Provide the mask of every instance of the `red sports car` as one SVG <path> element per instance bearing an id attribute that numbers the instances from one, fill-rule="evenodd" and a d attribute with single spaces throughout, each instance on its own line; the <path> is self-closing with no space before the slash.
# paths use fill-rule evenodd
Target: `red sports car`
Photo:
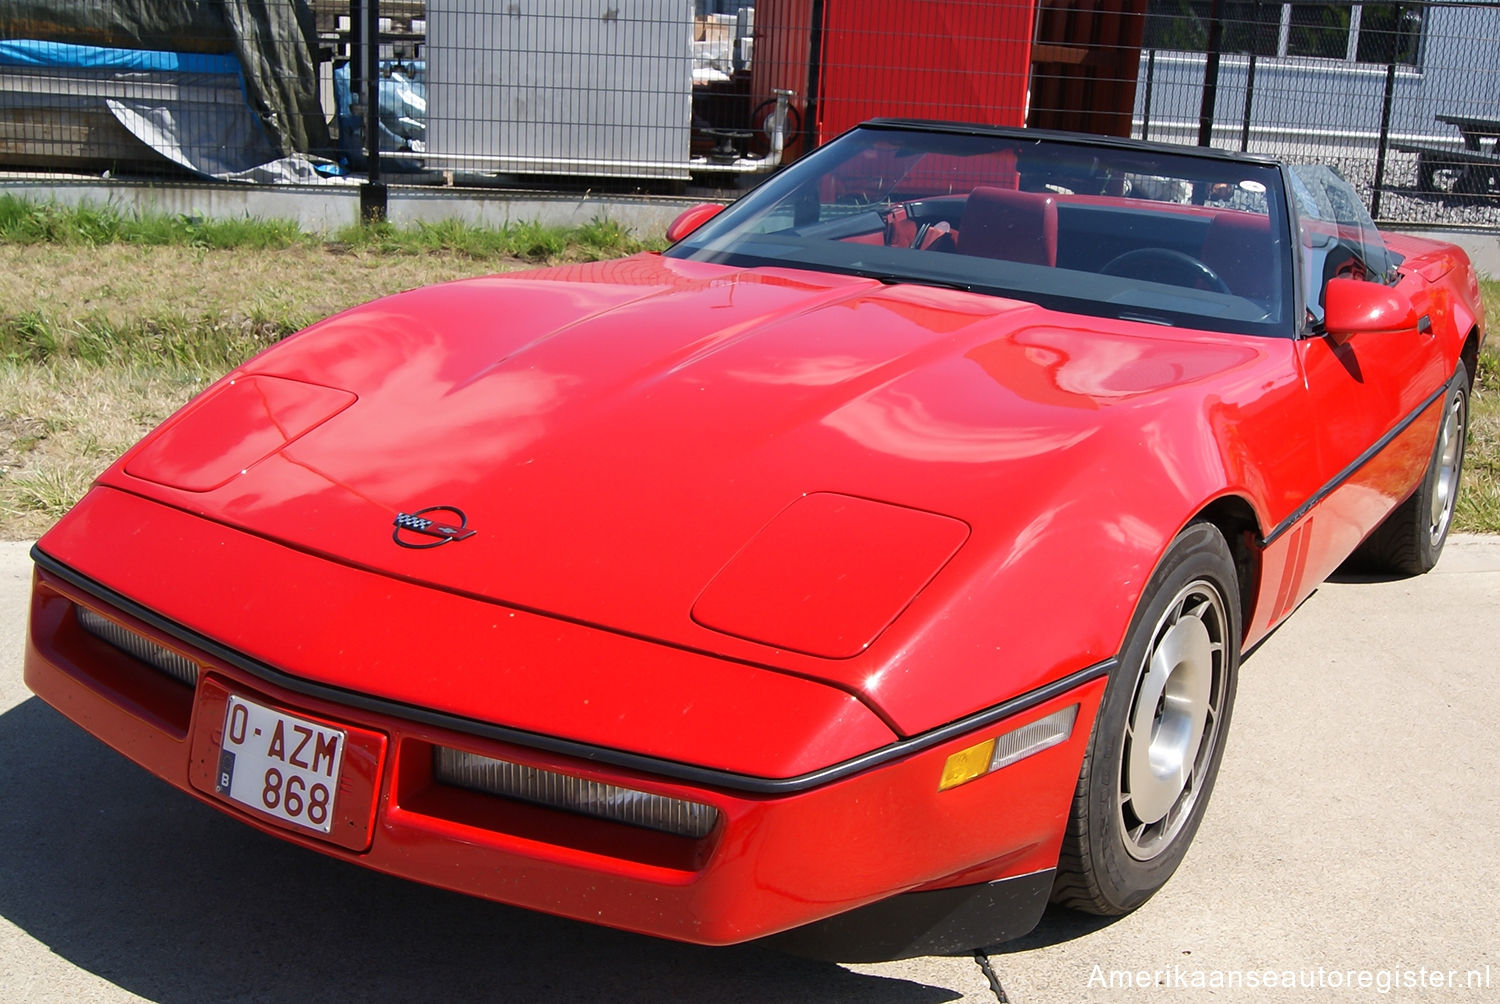
<path id="1" fill-rule="evenodd" d="M 879 120 L 824 146 L 730 206 L 689 209 L 668 252 L 465 281 L 381 299 L 312 326 L 234 370 L 127 453 L 38 545 L 25 678 L 43 699 L 149 771 L 249 825 L 323 853 L 438 886 L 600 924 L 711 945 L 778 935 L 791 947 L 855 960 L 971 948 L 1028 932 L 1050 900 L 1106 915 L 1137 908 L 1174 872 L 1203 817 L 1226 740 L 1240 659 L 1350 555 L 1405 573 L 1431 568 L 1448 531 L 1463 460 L 1468 394 L 1485 327 L 1475 276 L 1463 252 L 1444 243 L 1378 234 L 1352 188 L 1333 172 L 1222 152 L 1028 131 Z"/>

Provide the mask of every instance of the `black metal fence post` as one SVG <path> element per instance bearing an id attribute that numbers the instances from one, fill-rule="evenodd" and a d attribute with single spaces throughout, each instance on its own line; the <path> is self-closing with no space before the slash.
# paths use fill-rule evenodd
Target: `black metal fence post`
<path id="1" fill-rule="evenodd" d="M 1395 52 L 1387 68 L 1381 119 L 1370 213 L 1373 218 L 1379 218 L 1381 198 L 1385 170 L 1397 64 Z"/>
<path id="2" fill-rule="evenodd" d="M 1216 102 L 1220 63 L 1220 52 L 1222 45 L 1222 25 L 1220 0 L 1212 0 L 1209 11 L 1209 28 L 1202 98 L 1200 106 L 1198 146 L 1210 146 Z"/>
<path id="3" fill-rule="evenodd" d="M 807 91 L 804 102 L 802 153 L 810 152 L 819 145 L 818 106 L 821 95 L 821 74 L 826 16 L 824 0 L 811 0 Z"/>
<path id="4" fill-rule="evenodd" d="M 366 154 L 367 178 L 360 191 L 360 209 L 362 221 L 368 223 L 384 223 L 387 213 L 387 188 L 381 177 L 380 162 L 379 55 L 380 51 L 379 0 L 363 0 L 363 50 L 357 55 L 363 66 L 364 136 Z"/>
<path id="5" fill-rule="evenodd" d="M 1247 153 L 1253 108 L 1253 101 L 1257 60 L 1256 44 L 1259 40 L 1253 37 L 1249 49 L 1241 130 L 1240 151 Z M 1252 9 L 1252 18 L 1258 32 L 1261 21 L 1261 1 L 1256 0 Z"/>
<path id="6" fill-rule="evenodd" d="M 1154 75 L 1156 56 L 1156 51 L 1153 47 L 1148 53 L 1143 104 L 1142 132 L 1141 139 L 1145 140 L 1149 139 L 1149 133 L 1153 95 Z"/>
<path id="7" fill-rule="evenodd" d="M 1249 54 L 1248 61 L 1240 141 L 1240 152 L 1247 152 L 1251 125 L 1257 56 L 1253 51 Z"/>

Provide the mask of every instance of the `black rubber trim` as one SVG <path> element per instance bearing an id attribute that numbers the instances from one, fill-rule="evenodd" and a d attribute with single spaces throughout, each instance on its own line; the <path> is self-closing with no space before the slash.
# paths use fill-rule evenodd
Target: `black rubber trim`
<path id="1" fill-rule="evenodd" d="M 1044 870 L 985 883 L 902 894 L 769 937 L 758 942 L 785 952 L 828 961 L 866 963 L 968 951 L 1021 937 L 1033 930 L 1047 908 L 1056 869 Z"/>
<path id="2" fill-rule="evenodd" d="M 929 748 L 1040 705 L 1112 671 L 1117 661 L 1112 658 L 1079 670 L 1016 697 L 947 724 L 829 766 L 790 778 L 768 778 L 677 762 L 488 723 L 305 680 L 248 657 L 163 616 L 59 562 L 35 545 L 30 552 L 34 562 L 49 574 L 164 633 L 254 677 L 287 690 L 368 711 L 521 746 L 707 787 L 754 794 L 789 794 L 831 783 Z"/>
<path id="3" fill-rule="evenodd" d="M 1047 140 L 1067 143 L 1074 146 L 1115 148 L 1150 153 L 1169 153 L 1173 155 L 1276 167 L 1283 162 L 1267 155 L 1246 153 L 1218 148 L 1182 145 L 1102 135 L 1082 135 L 1065 131 L 974 123 L 932 121 L 917 119 L 880 117 L 867 120 L 849 129 L 908 130 L 931 133 L 943 133 L 976 136 L 995 136 L 1033 142 Z"/>
<path id="4" fill-rule="evenodd" d="M 1340 487 L 1364 466 L 1372 460 L 1446 393 L 1448 385 L 1444 385 L 1339 473 L 1310 497 L 1259 541 L 1259 546 L 1266 547 L 1289 530 L 1318 504 Z"/>

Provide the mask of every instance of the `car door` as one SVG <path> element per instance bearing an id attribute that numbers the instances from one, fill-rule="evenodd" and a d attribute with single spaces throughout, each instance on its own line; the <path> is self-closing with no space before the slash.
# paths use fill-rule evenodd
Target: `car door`
<path id="1" fill-rule="evenodd" d="M 1299 521 L 1285 531 L 1296 536 L 1286 544 L 1295 568 L 1286 599 L 1293 604 L 1338 566 L 1373 528 L 1414 490 L 1425 471 L 1436 435 L 1439 412 L 1437 398 L 1448 380 L 1426 314 L 1425 296 L 1420 279 L 1401 280 L 1389 253 L 1352 188 L 1328 168 L 1292 168 L 1291 173 L 1300 244 L 1306 319 L 1297 355 L 1309 403 L 1305 447 L 1312 452 L 1322 476 L 1321 487 Z M 1327 331 L 1323 324 L 1323 299 L 1329 280 L 1341 277 L 1392 286 L 1414 302 L 1416 323 L 1348 337 Z"/>

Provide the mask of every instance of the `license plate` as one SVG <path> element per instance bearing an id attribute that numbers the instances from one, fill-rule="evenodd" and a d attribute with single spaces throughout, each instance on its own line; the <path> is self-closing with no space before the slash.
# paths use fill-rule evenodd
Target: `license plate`
<path id="1" fill-rule="evenodd" d="M 334 820 L 334 806 L 347 738 L 346 732 L 230 695 L 227 702 L 215 789 L 219 794 L 263 813 L 322 834 L 328 834 Z"/>

